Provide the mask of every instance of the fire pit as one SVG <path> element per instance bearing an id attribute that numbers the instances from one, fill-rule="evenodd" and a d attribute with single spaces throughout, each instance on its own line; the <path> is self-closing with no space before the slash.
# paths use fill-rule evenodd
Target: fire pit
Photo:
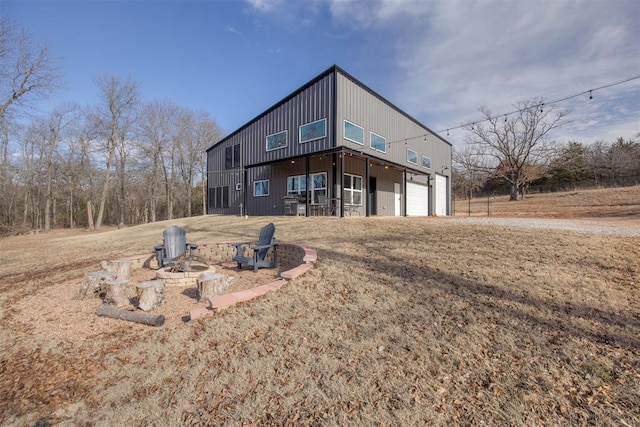
<path id="1" fill-rule="evenodd" d="M 163 281 L 166 286 L 184 286 L 182 287 L 196 286 L 196 279 L 203 273 L 215 273 L 216 269 L 207 265 L 191 264 L 187 268 L 183 268 L 183 271 L 173 271 L 173 267 L 164 267 L 156 271 L 156 278 Z"/>

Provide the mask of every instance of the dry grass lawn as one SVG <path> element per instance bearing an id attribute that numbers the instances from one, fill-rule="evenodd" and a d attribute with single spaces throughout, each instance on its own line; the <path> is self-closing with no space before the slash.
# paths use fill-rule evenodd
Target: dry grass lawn
<path id="1" fill-rule="evenodd" d="M 640 238 L 465 224 L 442 218 L 248 218 L 207 216 L 95 233 L 70 230 L 0 239 L 0 425 L 199 425 L 527 425 L 640 425 Z M 268 220 L 276 223 L 278 240 L 304 243 L 318 250 L 320 260 L 314 270 L 261 298 L 189 323 L 175 321 L 156 328 L 93 316 L 98 300 L 84 300 L 86 315 L 72 318 L 87 332 L 74 336 L 56 334 L 71 319 L 64 316 L 73 294 L 54 291 L 64 283 L 78 283 L 85 272 L 95 270 L 100 261 L 147 251 L 160 240 L 162 229 L 173 223 L 187 227 L 190 241 L 242 240 L 251 239 Z M 609 216 L 616 216 L 616 205 L 635 227 L 640 213 L 640 190 L 637 186 L 611 203 Z M 561 207 L 561 200 L 577 200 L 569 192 L 544 199 L 574 217 L 572 206 Z M 43 313 L 37 322 L 29 312 L 30 307 Z M 603 193 L 586 197 L 601 201 Z M 632 201 L 636 212 L 626 211 Z M 583 212 L 596 209 L 585 204 Z"/>
<path id="2" fill-rule="evenodd" d="M 481 197 L 472 199 L 470 205 L 468 200 L 456 200 L 455 205 L 456 216 L 474 216 L 487 216 L 488 209 L 490 216 L 528 217 L 569 218 L 634 218 L 640 221 L 640 186 L 634 186 L 611 189 L 599 189 L 584 191 L 575 191 L 558 193 L 531 194 L 516 203 L 508 201 L 509 196 Z"/>

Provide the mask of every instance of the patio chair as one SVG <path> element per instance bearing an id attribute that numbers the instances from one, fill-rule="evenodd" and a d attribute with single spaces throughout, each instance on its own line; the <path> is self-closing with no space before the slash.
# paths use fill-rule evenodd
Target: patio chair
<path id="1" fill-rule="evenodd" d="M 239 270 L 244 265 L 252 267 L 255 274 L 260 267 L 269 268 L 276 268 L 278 265 L 276 240 L 274 237 L 275 231 L 275 227 L 273 223 L 269 223 L 261 229 L 258 240 L 256 241 L 234 243 L 237 254 L 231 259 L 237 263 Z M 273 248 L 273 254 L 272 261 L 267 260 L 267 253 L 272 246 Z M 245 255 L 246 246 L 248 246 L 248 250 L 253 252 L 252 256 Z"/>
<path id="2" fill-rule="evenodd" d="M 163 231 L 163 244 L 154 246 L 159 267 L 163 267 L 168 265 L 172 265 L 185 255 L 188 248 L 190 258 L 195 256 L 194 252 L 198 245 L 194 243 L 187 243 L 185 229 L 175 225 L 168 228 Z"/>

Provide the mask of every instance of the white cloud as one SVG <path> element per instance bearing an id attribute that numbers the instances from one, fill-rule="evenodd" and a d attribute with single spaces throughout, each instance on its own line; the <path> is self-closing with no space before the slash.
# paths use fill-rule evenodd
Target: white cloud
<path id="1" fill-rule="evenodd" d="M 228 31 L 235 34 L 243 34 L 233 26 L 231 25 L 227 25 L 227 31 Z"/>
<path id="2" fill-rule="evenodd" d="M 391 44 L 392 57 L 377 57 L 375 52 L 360 54 L 374 65 L 381 61 L 392 64 L 394 78 L 388 80 L 385 96 L 436 131 L 482 118 L 478 109 L 484 105 L 497 114 L 511 111 L 516 102 L 538 97 L 553 100 L 640 74 L 640 27 L 636 24 L 640 11 L 640 3 L 635 0 L 483 0 L 479 1 L 465 0 L 312 0 L 305 12 L 297 2 L 257 0 L 248 0 L 257 10 L 266 11 L 294 9 L 301 20 L 316 19 L 316 13 L 322 6 L 329 12 L 335 28 L 357 31 L 363 39 L 385 33 L 385 42 Z M 625 97 L 623 110 L 615 109 L 616 105 L 603 99 L 631 89 L 627 84 L 606 93 L 594 93 L 598 112 L 590 111 L 571 103 L 558 106 L 570 111 L 571 124 L 566 124 L 557 139 L 570 137 L 571 132 L 590 141 L 613 133 L 634 132 L 640 131 L 640 89 L 634 89 L 633 96 Z"/>
<path id="3" fill-rule="evenodd" d="M 245 0 L 250 6 L 262 12 L 270 12 L 280 6 L 283 0 Z"/>
<path id="4" fill-rule="evenodd" d="M 375 23 L 382 27 L 400 23 L 396 60 L 405 78 L 398 78 L 396 102 L 415 114 L 436 130 L 453 127 L 470 120 L 479 119 L 478 107 L 487 106 L 497 113 L 510 111 L 515 102 L 539 96 L 556 99 L 638 74 L 640 70 L 640 30 L 634 18 L 640 13 L 640 4 L 634 1 L 617 0 L 611 1 L 471 1 L 467 0 L 434 2 L 425 7 L 413 1 L 377 2 L 378 10 L 370 13 L 379 18 Z M 595 127 L 612 123 L 612 118 L 603 116 L 589 127 L 593 131 Z M 640 97 L 627 106 L 640 116 Z M 413 14 L 406 13 L 414 7 Z"/>

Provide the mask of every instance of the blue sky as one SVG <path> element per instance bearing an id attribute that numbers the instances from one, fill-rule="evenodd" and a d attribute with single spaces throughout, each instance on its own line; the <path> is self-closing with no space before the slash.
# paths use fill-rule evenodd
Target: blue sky
<path id="1" fill-rule="evenodd" d="M 436 132 L 480 119 L 479 107 L 488 107 L 497 115 L 512 111 L 514 103 L 539 96 L 558 99 L 640 75 L 640 1 L 634 0 L 287 0 L 46 0 L 1 0 L 0 10 L 32 33 L 34 41 L 47 45 L 58 60 L 66 87 L 38 106 L 44 112 L 67 100 L 87 106 L 98 101 L 94 78 L 102 74 L 134 78 L 141 83 L 144 100 L 165 99 L 189 108 L 209 112 L 228 134 L 334 64 L 339 66 Z M 568 112 L 568 122 L 552 135 L 558 142 L 612 140 L 620 136 L 632 140 L 640 131 L 640 78 L 614 87 L 593 92 L 594 101 L 588 102 L 588 94 L 557 105 Z M 464 130 L 451 131 L 448 139 L 457 146 L 464 139 Z"/>

